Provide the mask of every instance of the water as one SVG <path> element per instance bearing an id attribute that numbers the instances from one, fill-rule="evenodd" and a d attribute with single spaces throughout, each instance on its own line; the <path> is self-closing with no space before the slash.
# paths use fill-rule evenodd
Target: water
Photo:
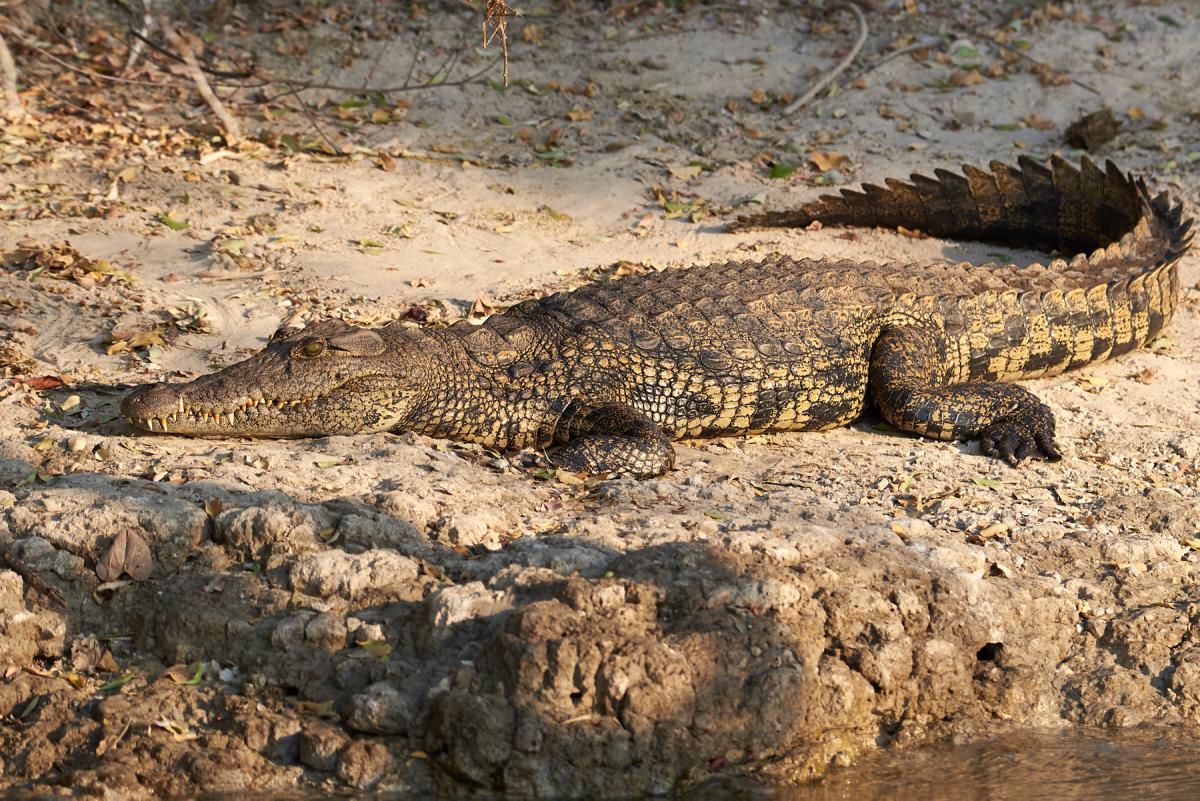
<path id="1" fill-rule="evenodd" d="M 880 753 L 845 769 L 834 770 L 816 785 L 774 790 L 734 784 L 700 789 L 686 796 L 686 801 L 884 801 L 1138 801 L 1200 801 L 1200 726 L 1089 733 L 1077 731 L 1012 734 L 968 745 L 940 745 L 905 751 Z"/>
<path id="2" fill-rule="evenodd" d="M 1115 731 L 1062 731 L 1010 734 L 967 745 L 936 745 L 902 751 L 883 751 L 864 758 L 852 767 L 834 770 L 819 783 L 797 787 L 773 788 L 742 779 L 726 779 L 695 787 L 673 801 L 1200 801 L 1200 725 L 1193 727 L 1160 727 Z M 332 798 L 354 801 L 418 801 L 415 797 L 392 794 L 244 793 L 206 795 L 190 801 L 320 801 Z M 443 798 L 506 801 L 504 796 L 465 792 Z M 42 799 L 32 795 L 4 795 L 3 799 Z"/>

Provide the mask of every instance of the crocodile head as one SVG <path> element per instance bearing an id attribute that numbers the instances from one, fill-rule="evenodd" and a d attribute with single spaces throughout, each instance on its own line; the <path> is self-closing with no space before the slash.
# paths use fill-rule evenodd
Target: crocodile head
<path id="1" fill-rule="evenodd" d="M 302 329 L 280 328 L 262 351 L 244 361 L 186 383 L 148 385 L 139 388 L 122 400 L 121 415 L 134 426 L 149 431 L 188 435 L 286 437 L 319 436 L 385 431 L 398 426 L 409 414 L 420 382 L 398 329 L 365 329 L 337 321 L 325 321 Z"/>

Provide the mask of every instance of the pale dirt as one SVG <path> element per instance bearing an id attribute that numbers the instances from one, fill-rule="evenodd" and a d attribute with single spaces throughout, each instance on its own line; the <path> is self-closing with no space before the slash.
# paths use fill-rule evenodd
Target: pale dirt
<path id="1" fill-rule="evenodd" d="M 7 202 L 19 208 L 39 182 L 61 196 L 105 195 L 113 173 L 135 163 L 144 169 L 119 189 L 117 216 L 7 220 L 0 244 L 69 242 L 86 257 L 109 259 L 138 280 L 94 285 L 0 271 L 0 337 L 34 360 L 11 375 L 64 377 L 69 386 L 38 393 L 13 378 L 0 380 L 0 544 L 67 597 L 60 610 L 0 569 L 0 786 L 125 798 L 206 790 L 378 787 L 426 793 L 469 785 L 547 798 L 661 792 L 714 775 L 749 772 L 787 780 L 818 775 L 867 751 L 1024 727 L 1200 723 L 1200 608 L 1194 594 L 1200 545 L 1200 259 L 1183 260 L 1181 310 L 1157 350 L 1029 385 L 1056 410 L 1064 461 L 1011 469 L 966 444 L 936 444 L 882 429 L 875 417 L 833 432 L 680 443 L 677 469 L 658 480 L 566 484 L 538 478 L 503 456 L 405 434 L 295 441 L 199 440 L 137 434 L 112 417 L 124 385 L 195 374 L 254 351 L 283 319 L 332 315 L 377 324 L 419 308 L 438 321 L 464 314 L 479 296 L 504 302 L 577 284 L 624 261 L 657 269 L 779 252 L 875 259 L 995 257 L 996 251 L 867 231 L 850 241 L 834 230 L 723 234 L 720 225 L 760 194 L 773 209 L 816 195 L 816 180 L 852 183 L 942 166 L 1065 154 L 1064 127 L 1106 104 L 1128 127 L 1103 153 L 1193 204 L 1200 189 L 1200 20 L 1192 4 L 1084 3 L 1022 23 L 1030 54 L 1101 90 L 1045 85 L 1024 69 L 971 86 L 942 86 L 954 69 L 934 58 L 969 43 L 939 39 L 924 62 L 905 55 L 867 71 L 903 33 L 959 32 L 992 64 L 1001 55 L 965 27 L 1004 19 L 988 4 L 921 17 L 878 3 L 869 44 L 835 96 L 787 120 L 750 97 L 801 91 L 849 46 L 848 16 L 813 33 L 811 11 L 760 5 L 526 19 L 543 27 L 540 46 L 514 39 L 508 91 L 481 84 L 414 95 L 406 120 L 335 133 L 341 140 L 391 152 L 396 168 L 386 172 L 371 152 L 336 161 L 256 147 L 207 162 L 146 147 L 110 152 L 70 141 L 53 147 L 53 161 L 14 164 L 0 178 Z M 172 331 L 167 345 L 106 356 L 110 334 L 170 309 L 205 312 L 205 331 Z M 119 533 L 149 544 L 151 578 L 100 586 L 95 567 Z M 668 219 L 652 187 L 706 199 L 707 217 Z M 378 62 L 376 82 L 403 79 L 412 40 L 397 40 Z M 470 9 L 433 8 L 446 42 L 473 24 Z M 843 153 L 850 163 L 823 177 L 806 161 L 811 150 Z M 555 128 L 566 162 L 548 166 L 532 150 Z M 343 80 L 360 80 L 383 42 L 370 42 Z M 768 179 L 764 159 L 801 165 L 790 179 Z M 546 89 L 549 81 L 597 87 L 592 98 Z M 241 238 L 242 265 L 208 243 Z M 166 210 L 190 225 L 179 233 L 154 221 Z M 1012 127 L 1033 112 L 1054 127 Z M 312 136 L 299 118 L 278 128 Z"/>

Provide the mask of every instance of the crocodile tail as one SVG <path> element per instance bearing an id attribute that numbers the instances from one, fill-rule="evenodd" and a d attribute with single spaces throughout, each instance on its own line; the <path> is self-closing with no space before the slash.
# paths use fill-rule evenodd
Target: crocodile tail
<path id="1" fill-rule="evenodd" d="M 909 182 L 887 179 L 886 188 L 869 184 L 810 202 L 795 210 L 741 218 L 732 227 L 836 225 L 906 228 L 945 238 L 981 241 L 1062 254 L 1047 265 L 1029 265 L 1012 274 L 1023 286 L 989 298 L 989 323 L 957 337 L 968 373 L 953 377 L 1001 380 L 1049 375 L 1121 354 L 1147 343 L 1167 325 L 1178 303 L 1179 284 L 1177 263 L 1191 244 L 1191 222 L 1166 193 L 1152 195 L 1143 180 L 1123 172 L 1110 161 L 1102 170 L 1085 158 L 1078 168 L 1055 156 L 1047 167 L 1023 156 L 1015 167 L 992 161 L 989 171 L 967 166 L 961 175 L 936 169 L 934 179 L 915 174 Z M 960 296 L 940 298 L 946 320 L 979 317 L 978 299 Z"/>
<path id="2" fill-rule="evenodd" d="M 1177 307 L 1179 292 L 1178 261 L 1191 243 L 1190 221 L 1183 218 L 1182 206 L 1172 204 L 1166 192 L 1153 197 L 1140 179 L 1135 184 L 1143 211 L 1133 229 L 1105 247 L 1042 265 L 1030 264 L 1016 274 L 1029 276 L 1021 289 L 989 294 L 986 298 L 941 296 L 938 301 L 947 320 L 976 319 L 973 330 L 949 329 L 955 350 L 968 358 L 957 363 L 966 370 L 952 375 L 952 380 L 1008 380 L 1044 377 L 1123 354 L 1147 343 L 1166 327 Z"/>
<path id="3" fill-rule="evenodd" d="M 1048 167 L 1022 156 L 1015 167 L 993 160 L 988 171 L 964 165 L 962 175 L 938 168 L 932 178 L 914 173 L 909 182 L 887 179 L 884 187 L 865 183 L 860 190 L 842 190 L 840 195 L 827 195 L 793 210 L 741 217 L 729 227 L 734 231 L 757 227 L 804 227 L 816 222 L 832 225 L 903 228 L 940 237 L 978 241 L 1064 253 L 1087 253 L 1111 244 L 1133 230 L 1146 213 L 1161 214 L 1170 208 L 1169 202 L 1160 210 L 1148 204 L 1144 185 L 1109 161 L 1103 171 L 1085 157 L 1078 169 L 1056 155 Z"/>

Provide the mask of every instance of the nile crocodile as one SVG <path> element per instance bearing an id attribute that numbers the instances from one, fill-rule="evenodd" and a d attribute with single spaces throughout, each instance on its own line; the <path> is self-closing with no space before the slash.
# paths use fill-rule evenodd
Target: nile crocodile
<path id="1" fill-rule="evenodd" d="M 1048 168 L 1024 157 L 1017 168 L 993 161 L 989 171 L 964 166 L 962 176 L 947 171 L 823 197 L 794 210 L 741 219 L 733 227 L 824 224 L 917 229 L 926 234 L 1069 254 L 1046 265 L 884 264 L 777 257 L 636 275 L 518 304 L 478 325 L 463 321 L 445 328 L 413 328 L 396 323 L 371 330 L 331 320 L 277 331 L 261 353 L 190 383 L 143 386 L 123 400 L 122 415 L 140 429 L 180 434 L 285 437 L 406 431 L 512 449 L 552 447 L 551 462 L 568 470 L 647 477 L 673 467 L 672 439 L 838 427 L 859 418 L 870 401 L 895 428 L 941 440 L 980 439 L 982 451 L 1015 465 L 1030 457 L 1058 460 L 1053 413 L 1035 395 L 1011 381 L 1050 375 L 1124 353 L 1146 343 L 1167 324 L 1178 302 L 1177 262 L 1188 246 L 1190 222 L 1165 193 L 1152 197 L 1142 179 L 1084 160 L 1078 169 L 1056 157 Z"/>

